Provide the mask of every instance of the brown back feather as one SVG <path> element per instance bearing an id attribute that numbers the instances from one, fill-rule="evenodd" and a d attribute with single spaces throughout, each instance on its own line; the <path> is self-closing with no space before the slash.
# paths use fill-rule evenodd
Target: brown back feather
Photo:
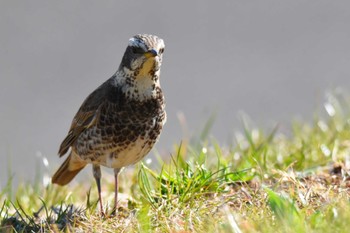
<path id="1" fill-rule="evenodd" d="M 104 83 L 87 97 L 76 114 L 73 120 L 68 134 L 63 141 L 60 146 L 58 153 L 60 157 L 67 153 L 68 149 L 73 145 L 81 133 L 86 129 L 94 125 L 98 121 L 100 110 L 106 100 L 106 93 L 105 88 L 102 88 L 103 86 L 108 85 L 110 80 L 108 80 Z"/>

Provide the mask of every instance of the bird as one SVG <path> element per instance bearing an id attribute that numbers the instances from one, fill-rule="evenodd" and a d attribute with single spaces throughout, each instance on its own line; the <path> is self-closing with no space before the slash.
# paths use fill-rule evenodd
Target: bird
<path id="1" fill-rule="evenodd" d="M 159 78 L 165 44 L 163 40 L 157 36 L 146 34 L 138 34 L 129 39 L 128 44 L 118 69 L 112 76 L 89 95 L 84 101 L 73 119 L 67 135 L 61 143 L 58 154 L 61 157 L 68 154 L 68 156 L 52 177 L 52 183 L 62 186 L 68 184 L 87 164 L 92 164 L 93 175 L 97 186 L 101 214 L 104 215 L 101 194 L 101 166 L 114 169 L 115 189 L 113 214 L 116 214 L 118 202 L 118 176 L 122 168 L 136 163 L 147 155 L 158 140 L 166 120 L 165 101 Z"/>

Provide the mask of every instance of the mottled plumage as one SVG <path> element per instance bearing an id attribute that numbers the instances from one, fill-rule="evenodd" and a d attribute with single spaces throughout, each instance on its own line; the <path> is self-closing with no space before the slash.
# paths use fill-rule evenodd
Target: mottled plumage
<path id="1" fill-rule="evenodd" d="M 52 178 L 52 182 L 60 185 L 64 185 L 70 182 L 80 170 L 88 164 L 93 164 L 93 170 L 99 192 L 100 206 L 102 212 L 100 180 L 101 176 L 100 165 L 114 169 L 116 185 L 115 208 L 117 204 L 118 174 L 121 168 L 137 162 L 147 155 L 158 139 L 166 119 L 164 97 L 159 82 L 160 69 L 164 47 L 163 39 L 150 35 L 136 35 L 130 39 L 129 43 L 117 72 L 87 97 L 73 119 L 70 129 L 59 150 L 60 157 L 64 155 L 71 149 L 68 157 Z"/>

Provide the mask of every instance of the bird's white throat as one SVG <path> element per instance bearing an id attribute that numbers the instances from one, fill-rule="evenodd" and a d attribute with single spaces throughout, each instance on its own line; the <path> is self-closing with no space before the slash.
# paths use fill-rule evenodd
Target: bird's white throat
<path id="1" fill-rule="evenodd" d="M 124 67 L 123 72 L 117 71 L 115 79 L 114 85 L 122 87 L 122 90 L 128 97 L 142 101 L 149 99 L 156 98 L 157 94 L 157 87 L 160 87 L 159 79 L 159 75 L 160 71 L 159 70 L 155 72 L 154 76 L 151 76 L 149 73 L 141 75 L 140 72 L 135 78 L 134 75 L 130 75 L 131 71 Z"/>

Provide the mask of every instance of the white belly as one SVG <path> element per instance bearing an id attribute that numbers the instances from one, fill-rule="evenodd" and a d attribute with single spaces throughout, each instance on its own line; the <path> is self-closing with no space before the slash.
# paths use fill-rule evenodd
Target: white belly
<path id="1" fill-rule="evenodd" d="M 102 156 L 100 156 L 97 162 L 97 164 L 111 168 L 121 168 L 136 163 L 146 156 L 152 148 L 153 144 L 149 145 L 147 140 L 141 139 L 139 138 L 134 142 L 128 145 L 125 149 L 116 151 L 111 151 L 106 153 Z"/>

